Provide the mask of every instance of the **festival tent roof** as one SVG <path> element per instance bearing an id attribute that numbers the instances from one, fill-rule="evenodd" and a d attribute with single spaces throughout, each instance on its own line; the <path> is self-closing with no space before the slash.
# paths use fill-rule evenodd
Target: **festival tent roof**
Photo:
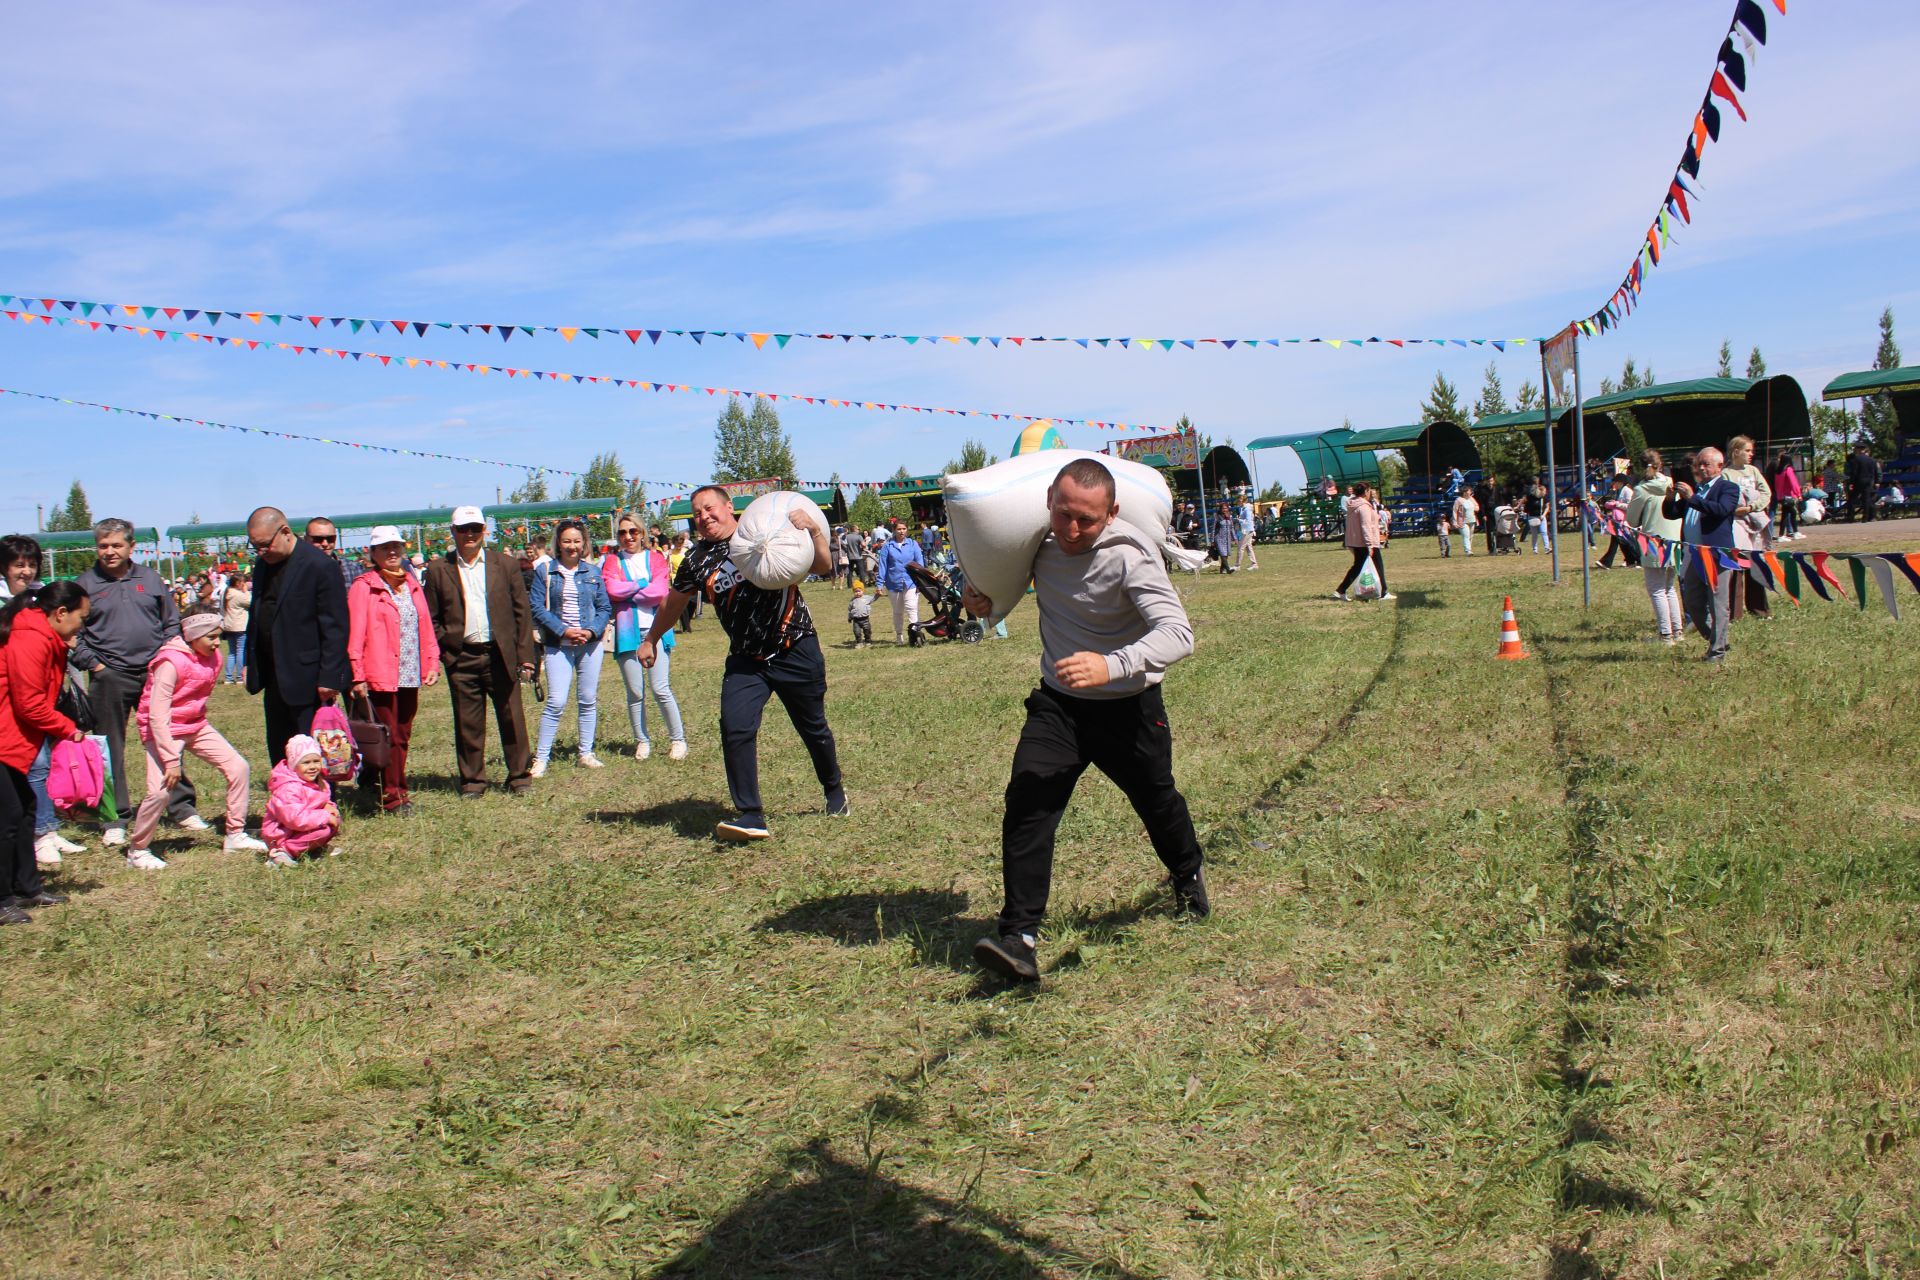
<path id="1" fill-rule="evenodd" d="M 621 501 L 613 498 L 582 498 L 523 503 L 495 504 L 481 507 L 483 514 L 497 522 L 556 519 L 574 516 L 602 515 L 620 509 Z"/>
<path id="2" fill-rule="evenodd" d="M 1607 457 L 1624 446 L 1611 414 L 1630 410 L 1650 448 L 1666 450 L 1723 444 L 1732 434 L 1751 435 L 1765 453 L 1774 441 L 1808 437 L 1812 433 L 1805 395 L 1796 380 L 1785 374 L 1756 380 L 1712 377 L 1626 389 L 1589 399 L 1583 403 L 1589 457 Z M 1572 461 L 1572 407 L 1558 416 L 1554 435 L 1556 456 Z"/>
<path id="3" fill-rule="evenodd" d="M 1433 475 L 1455 467 L 1468 471 L 1481 465 L 1479 455 L 1468 430 L 1449 420 L 1437 420 L 1430 423 L 1416 423 L 1398 427 L 1379 428 L 1356 432 L 1343 446 L 1350 453 L 1399 448 L 1405 455 L 1412 474 Z"/>
<path id="4" fill-rule="evenodd" d="M 1202 458 L 1201 471 L 1209 495 L 1222 492 L 1227 489 L 1248 487 L 1252 482 L 1247 463 L 1237 450 L 1228 445 L 1215 445 Z"/>
<path id="5" fill-rule="evenodd" d="M 933 497 L 943 497 L 942 475 L 931 475 L 890 480 L 883 483 L 878 492 L 881 499 Z"/>
<path id="6" fill-rule="evenodd" d="M 1869 370 L 1841 375 L 1830 382 L 1823 391 L 1823 400 L 1838 400 L 1885 394 L 1891 399 L 1899 429 L 1904 435 L 1920 430 L 1920 366 L 1906 366 L 1888 370 Z"/>
<path id="7" fill-rule="evenodd" d="M 834 485 L 825 488 L 797 490 L 800 494 L 814 501 L 825 512 L 830 523 L 844 523 L 847 518 L 847 505 L 843 491 Z M 669 505 L 663 515 L 663 519 L 685 519 L 691 516 L 691 497 L 678 499 Z M 734 494 L 732 500 L 735 513 L 743 511 L 758 494 Z"/>
<path id="8" fill-rule="evenodd" d="M 1517 428 L 1525 430 L 1542 428 L 1546 420 L 1545 409 L 1533 409 L 1509 413 L 1489 415 L 1475 421 L 1468 430 L 1475 436 L 1492 434 Z"/>
<path id="9" fill-rule="evenodd" d="M 95 544 L 95 535 L 91 529 L 74 531 L 38 532 L 28 535 L 38 542 L 44 551 L 84 549 L 92 550 Z M 158 543 L 160 535 L 155 527 L 136 527 L 133 531 L 133 541 L 135 545 Z"/>
<path id="10" fill-rule="evenodd" d="M 324 517 L 340 529 L 366 529 L 389 524 L 402 527 L 422 525 L 446 525 L 452 510 L 444 507 L 368 513 Z M 190 523 L 171 526 L 165 530 L 168 537 L 183 541 L 203 541 L 242 538 L 246 537 L 246 521 L 213 523 Z M 288 524 L 296 531 L 302 531 L 312 516 L 289 518 Z"/>
<path id="11" fill-rule="evenodd" d="M 1347 454 L 1342 446 L 1357 433 L 1344 427 L 1321 432 L 1304 432 L 1288 435 L 1261 437 L 1249 443 L 1247 451 L 1275 448 L 1289 448 L 1299 458 L 1310 486 L 1319 484 L 1323 478 L 1329 476 L 1342 486 L 1359 481 L 1375 482 L 1380 478 L 1377 460 L 1371 452 Z"/>

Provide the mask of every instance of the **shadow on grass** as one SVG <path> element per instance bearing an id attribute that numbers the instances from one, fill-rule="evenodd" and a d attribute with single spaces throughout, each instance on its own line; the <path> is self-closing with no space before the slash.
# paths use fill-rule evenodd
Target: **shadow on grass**
<path id="1" fill-rule="evenodd" d="M 1437 609 L 1447 607 L 1447 603 L 1432 592 L 1419 589 L 1404 589 L 1396 593 L 1396 599 L 1401 609 Z"/>
<path id="2" fill-rule="evenodd" d="M 893 935 L 925 930 L 940 924 L 951 924 L 968 903 L 966 895 L 955 891 L 914 889 L 894 892 L 863 892 L 832 895 L 803 902 L 761 922 L 758 927 L 767 932 L 820 935 L 847 947 L 874 945 Z"/>
<path id="3" fill-rule="evenodd" d="M 655 1270 L 654 1276 L 767 1277 L 905 1276 L 1038 1278 L 1066 1274 L 1095 1275 L 1130 1280 L 1132 1273 L 1077 1254 L 1025 1230 L 1011 1220 L 969 1205 L 972 1193 L 985 1168 L 984 1159 L 955 1200 L 932 1194 L 881 1174 L 882 1154 L 870 1154 L 864 1165 L 836 1158 L 819 1139 L 787 1160 L 786 1167 L 710 1228 L 704 1237 Z"/>
<path id="4" fill-rule="evenodd" d="M 712 836 L 715 824 L 733 815 L 731 810 L 709 799 L 687 797 L 635 810 L 599 810 L 586 815 L 591 822 L 617 826 L 667 826 L 683 838 L 694 839 Z"/>

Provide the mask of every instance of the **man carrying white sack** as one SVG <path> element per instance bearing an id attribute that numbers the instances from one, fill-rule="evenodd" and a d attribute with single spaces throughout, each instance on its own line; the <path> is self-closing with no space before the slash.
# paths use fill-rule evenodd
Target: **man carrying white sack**
<path id="1" fill-rule="evenodd" d="M 691 495 L 692 521 L 697 540 L 684 559 L 636 655 L 643 668 L 654 665 L 657 645 L 697 593 L 705 597 L 731 640 L 723 675 L 720 724 L 727 780 L 735 815 L 716 824 L 715 836 L 726 841 L 753 841 L 770 837 L 758 783 L 757 736 L 766 700 L 777 695 L 810 753 L 831 816 L 846 816 L 850 811 L 842 782 L 833 735 L 825 715 L 826 668 L 811 616 L 797 586 L 771 590 L 754 585 L 732 560 L 730 541 L 738 524 L 729 494 L 718 486 L 706 486 Z M 822 527 L 798 510 L 790 523 L 810 535 L 814 546 L 813 573 L 826 574 L 831 568 L 831 553 Z"/>
<path id="2" fill-rule="evenodd" d="M 1046 493 L 1051 529 L 1033 560 L 1032 575 L 1043 646 L 1042 683 L 1026 700 L 1027 716 L 1014 756 L 1003 821 L 1004 904 L 996 935 L 980 939 L 973 953 L 983 968 L 1021 981 L 1037 980 L 1036 936 L 1049 896 L 1055 833 L 1080 775 L 1090 763 L 1106 774 L 1132 803 L 1169 874 L 1177 914 L 1202 918 L 1210 911 L 1196 831 L 1173 775 L 1171 734 L 1159 684 L 1166 669 L 1192 652 L 1193 631 L 1164 568 L 1161 552 L 1121 523 L 1112 474 L 1094 459 L 1082 458 L 1063 466 Z M 983 617 L 994 616 L 994 602 L 968 586 L 964 607 Z"/>

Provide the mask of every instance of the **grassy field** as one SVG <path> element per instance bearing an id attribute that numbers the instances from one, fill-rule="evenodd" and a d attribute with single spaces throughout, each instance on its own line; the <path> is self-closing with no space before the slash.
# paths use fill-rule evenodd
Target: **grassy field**
<path id="1" fill-rule="evenodd" d="M 857 817 L 827 820 L 800 744 L 775 708 L 761 742 L 774 841 L 739 851 L 707 837 L 726 797 L 715 741 L 721 639 L 710 620 L 685 641 L 674 671 L 694 742 L 687 762 L 612 760 L 629 745 L 616 675 L 602 691 L 605 771 L 579 772 L 565 753 L 531 798 L 455 802 L 445 695 L 432 692 L 416 739 L 417 819 L 352 824 L 343 857 L 284 872 L 176 838 L 165 874 L 132 873 L 98 851 L 68 861 L 69 905 L 0 935 L 8 967 L 0 1103 L 0 1273 L 23 1276 L 1640 1276 L 1920 1275 L 1920 733 L 1917 623 L 1819 601 L 1737 629 L 1725 673 L 1655 644 L 1638 572 L 1600 574 L 1591 612 L 1535 558 L 1439 559 L 1429 539 L 1389 553 L 1397 602 L 1353 606 L 1326 598 L 1346 558 L 1335 547 L 1264 549 L 1260 572 L 1185 581 L 1200 648 L 1166 683 L 1180 772 L 1213 866 L 1214 919 L 1176 925 L 1139 826 L 1111 786 L 1089 778 L 1063 828 L 1041 985 L 1011 990 L 973 974 L 968 949 L 998 909 L 998 800 L 1037 650 L 1028 606 L 1003 644 L 848 651 L 835 593 L 811 590 L 830 645 L 831 709 Z M 214 721 L 258 757 L 258 705 L 221 689 Z M 1493 662 L 1500 596 L 1512 592 L 1532 661 Z M 1920 546 L 1913 526 L 1873 534 Z"/>

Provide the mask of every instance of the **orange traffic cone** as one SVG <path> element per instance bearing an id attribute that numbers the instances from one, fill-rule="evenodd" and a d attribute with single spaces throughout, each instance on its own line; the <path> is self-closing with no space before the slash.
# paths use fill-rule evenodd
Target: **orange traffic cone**
<path id="1" fill-rule="evenodd" d="M 1504 597 L 1499 646 L 1495 657 L 1502 660 L 1518 660 L 1530 657 L 1522 646 L 1511 598 L 1511 596 Z"/>

